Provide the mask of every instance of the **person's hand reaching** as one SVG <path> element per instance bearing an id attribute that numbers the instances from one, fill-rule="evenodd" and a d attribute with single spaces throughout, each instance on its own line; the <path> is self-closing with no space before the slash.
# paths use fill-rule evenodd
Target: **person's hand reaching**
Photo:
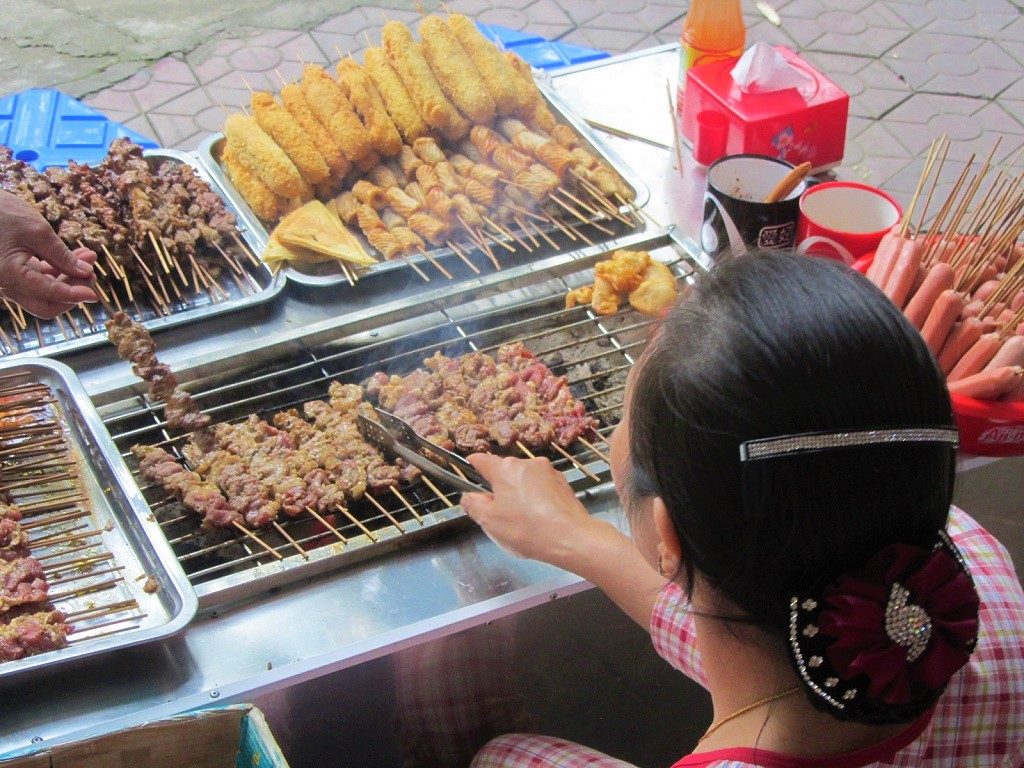
<path id="1" fill-rule="evenodd" d="M 52 318 L 67 311 L 79 303 L 96 301 L 97 297 L 93 289 L 95 253 L 87 248 L 69 250 L 43 217 L 22 199 L 6 191 L 0 191 L 0 296 L 16 303 L 32 314 L 42 318 Z"/>

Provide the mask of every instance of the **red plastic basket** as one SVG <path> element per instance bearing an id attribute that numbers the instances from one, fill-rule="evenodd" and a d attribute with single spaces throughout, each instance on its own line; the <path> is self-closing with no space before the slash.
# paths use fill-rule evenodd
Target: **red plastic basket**
<path id="1" fill-rule="evenodd" d="M 966 453 L 981 456 L 999 457 L 1024 455 L 1024 402 L 1000 402 L 984 401 L 952 393 L 951 400 L 954 414 L 960 434 L 961 450 Z M 857 261 L 852 265 L 855 270 L 865 274 L 873 261 L 874 253 L 870 253 Z"/>

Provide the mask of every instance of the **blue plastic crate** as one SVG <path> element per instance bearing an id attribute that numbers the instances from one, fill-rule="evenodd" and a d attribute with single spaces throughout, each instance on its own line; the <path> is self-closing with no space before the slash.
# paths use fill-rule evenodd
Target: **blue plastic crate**
<path id="1" fill-rule="evenodd" d="M 563 42 L 549 41 L 537 35 L 497 25 L 477 24 L 484 35 L 506 50 L 511 50 L 520 56 L 533 67 L 541 69 L 553 69 L 609 57 L 607 52 L 590 49 Z"/>
<path id="2" fill-rule="evenodd" d="M 145 148 L 155 148 L 159 146 L 156 142 L 131 130 L 78 101 L 54 89 L 32 89 L 0 98 L 0 142 L 13 150 L 16 158 L 29 163 L 41 171 L 50 166 L 65 166 L 69 159 L 88 164 L 97 163 L 103 159 L 111 142 L 124 135 Z"/>

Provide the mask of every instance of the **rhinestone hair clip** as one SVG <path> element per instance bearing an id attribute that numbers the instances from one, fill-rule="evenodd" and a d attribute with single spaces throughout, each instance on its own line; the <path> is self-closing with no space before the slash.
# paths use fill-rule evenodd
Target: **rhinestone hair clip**
<path id="1" fill-rule="evenodd" d="M 957 430 L 950 428 L 916 428 L 883 429 L 827 433 L 814 433 L 750 440 L 740 445 L 740 461 L 745 462 L 838 448 L 899 443 L 945 443 L 955 449 L 960 445 Z"/>

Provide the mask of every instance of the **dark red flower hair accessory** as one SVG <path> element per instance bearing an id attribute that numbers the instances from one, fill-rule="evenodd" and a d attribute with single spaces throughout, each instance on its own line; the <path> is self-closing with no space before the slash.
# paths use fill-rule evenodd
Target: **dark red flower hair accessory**
<path id="1" fill-rule="evenodd" d="M 793 596 L 790 605 L 789 645 L 792 659 L 815 704 L 840 718 L 872 723 L 908 722 L 933 704 L 957 670 L 965 665 L 977 642 L 979 599 L 959 551 L 943 531 L 931 550 L 899 543 L 888 546 L 855 573 L 844 575 L 816 596 Z"/>

